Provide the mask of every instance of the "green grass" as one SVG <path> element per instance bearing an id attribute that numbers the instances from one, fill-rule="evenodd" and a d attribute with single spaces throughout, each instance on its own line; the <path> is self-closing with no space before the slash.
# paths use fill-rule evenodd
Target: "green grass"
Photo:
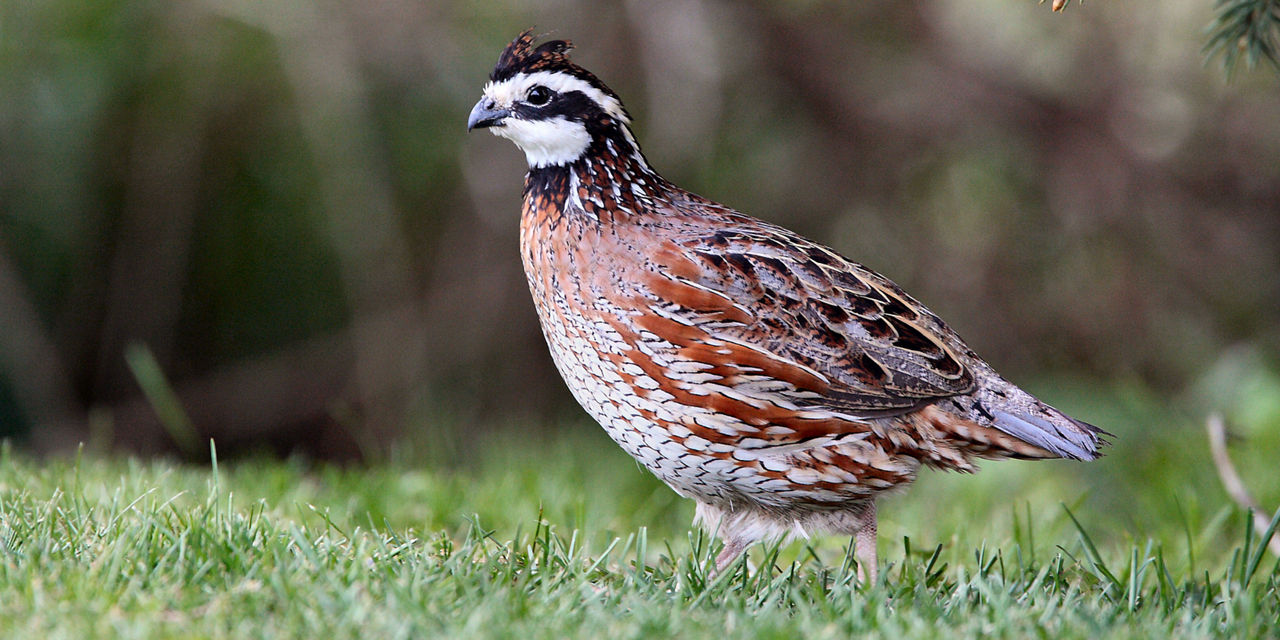
<path id="1" fill-rule="evenodd" d="M 915 486 L 881 502 L 881 583 L 858 587 L 841 538 L 752 550 L 753 574 L 739 567 L 714 580 L 707 573 L 714 546 L 688 528 L 693 508 L 642 471 L 596 429 L 561 425 L 562 431 L 508 431 L 474 442 L 460 455 L 454 446 L 362 468 L 253 460 L 207 467 L 101 457 L 36 460 L 5 446 L 0 455 L 0 634 L 6 637 L 359 638 L 482 637 L 907 637 L 1275 637 L 1280 634 L 1280 566 L 1217 486 L 1197 422 L 1139 392 L 1121 388 L 1100 399 L 1083 388 L 1094 415 L 1120 435 L 1110 456 L 1092 464 L 992 462 L 978 476 L 926 473 Z M 1277 501 L 1273 465 L 1276 433 L 1273 414 L 1251 429 L 1240 467 L 1266 505 Z M 1058 384 L 1053 395 L 1071 400 L 1073 388 Z"/>

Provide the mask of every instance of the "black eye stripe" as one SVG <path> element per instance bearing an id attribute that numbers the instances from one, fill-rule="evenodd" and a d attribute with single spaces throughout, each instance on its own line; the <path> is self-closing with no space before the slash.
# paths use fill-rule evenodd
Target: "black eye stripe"
<path id="1" fill-rule="evenodd" d="M 604 114 L 604 110 L 599 104 L 582 92 L 574 90 L 558 94 L 555 99 L 547 104 L 541 106 L 519 103 L 515 104 L 512 109 L 518 117 L 528 120 L 542 120 L 563 117 L 569 120 L 586 121 L 594 119 L 600 115 Z"/>

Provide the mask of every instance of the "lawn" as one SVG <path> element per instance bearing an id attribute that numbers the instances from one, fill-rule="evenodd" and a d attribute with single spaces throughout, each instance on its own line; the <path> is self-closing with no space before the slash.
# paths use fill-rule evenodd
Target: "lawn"
<path id="1" fill-rule="evenodd" d="M 439 435 L 381 464 L 339 467 L 303 461 L 244 460 L 204 466 L 91 455 L 38 460 L 7 444 L 0 453 L 0 632 L 5 637 L 237 638 L 606 637 L 977 637 L 1276 637 L 1280 632 L 1280 565 L 1245 524 L 1246 514 L 1225 496 L 1210 462 L 1201 419 L 1188 406 L 1120 385 L 1102 390 L 1060 382 L 1037 390 L 1118 434 L 1114 448 L 1099 462 L 989 462 L 978 476 L 926 473 L 916 485 L 881 502 L 881 583 L 863 589 L 846 559 L 847 540 L 826 537 L 751 552 L 754 573 L 739 567 L 714 580 L 706 575 L 714 547 L 689 527 L 693 508 L 648 475 L 581 418 L 535 428 L 500 430 L 477 441 Z M 1238 468 L 1265 505 L 1277 504 L 1273 454 L 1280 446 L 1273 395 L 1227 413 L 1242 440 L 1232 447 Z"/>

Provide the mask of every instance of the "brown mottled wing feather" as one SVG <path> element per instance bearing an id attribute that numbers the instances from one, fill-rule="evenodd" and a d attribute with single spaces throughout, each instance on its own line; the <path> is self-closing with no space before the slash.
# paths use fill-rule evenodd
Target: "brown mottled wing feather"
<path id="1" fill-rule="evenodd" d="M 796 405 L 830 408 L 855 417 L 876 417 L 905 413 L 936 400 L 973 391 L 974 379 L 955 354 L 969 351 L 940 320 L 887 279 L 789 231 L 737 214 L 724 213 L 727 225 L 708 235 L 693 235 L 652 257 L 659 267 L 648 285 L 668 304 L 663 313 L 688 331 L 702 331 L 707 339 L 727 342 L 739 357 L 750 352 L 765 353 L 771 361 L 770 376 L 800 384 Z"/>

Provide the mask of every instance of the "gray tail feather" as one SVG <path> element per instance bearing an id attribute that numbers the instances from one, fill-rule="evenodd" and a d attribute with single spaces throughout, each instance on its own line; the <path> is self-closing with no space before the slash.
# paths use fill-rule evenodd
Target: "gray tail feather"
<path id="1" fill-rule="evenodd" d="M 976 403 L 970 416 L 1011 436 L 1042 449 L 1057 457 L 1079 460 L 1093 460 L 1101 455 L 1099 448 L 1110 443 L 1104 437 L 1111 435 L 1095 426 L 1073 418 L 1039 400 L 1006 380 L 984 363 L 979 361 L 974 370 L 978 388 L 972 396 Z"/>
<path id="2" fill-rule="evenodd" d="M 993 426 L 1008 434 L 1052 453 L 1059 457 L 1080 460 L 1093 460 L 1100 456 L 1099 448 L 1108 443 L 1102 436 L 1110 434 L 1090 424 L 1072 418 L 1033 398 L 1029 398 L 1034 404 L 1027 410 L 1016 410 L 1012 412 L 1005 407 L 988 405 L 990 415 L 994 418 Z"/>

